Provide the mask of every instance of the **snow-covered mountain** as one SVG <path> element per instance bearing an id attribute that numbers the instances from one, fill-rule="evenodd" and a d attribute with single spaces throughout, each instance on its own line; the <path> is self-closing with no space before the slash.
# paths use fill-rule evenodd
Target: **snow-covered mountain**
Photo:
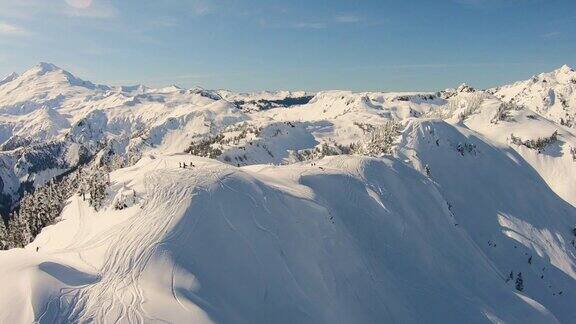
<path id="1" fill-rule="evenodd" d="M 444 102 L 430 94 L 402 94 L 327 92 L 315 95 L 304 92 L 265 92 L 250 94 L 235 93 L 223 90 L 213 91 L 196 88 L 187 90 L 174 86 L 155 90 L 144 86 L 124 87 L 113 87 L 98 85 L 80 79 L 52 64 L 41 63 L 19 76 L 15 74 L 0 86 L 0 156 L 6 166 L 0 173 L 4 182 L 3 193 L 17 201 L 21 185 L 41 185 L 49 179 L 41 174 L 48 172 L 52 176 L 75 168 L 81 162 L 104 151 L 111 151 L 118 157 L 120 165 L 129 165 L 135 162 L 145 153 L 172 154 L 186 151 L 191 145 L 204 143 L 223 135 L 234 139 L 228 143 L 216 143 L 212 153 L 204 152 L 207 157 L 217 153 L 219 159 L 237 165 L 264 163 L 282 163 L 290 160 L 290 151 L 312 149 L 325 142 L 358 140 L 365 131 L 349 122 L 349 117 L 361 124 L 367 117 L 377 124 L 390 119 L 401 119 L 427 111 Z M 47 150 L 46 145 L 58 147 L 58 152 Z M 233 138 L 240 135 L 244 138 Z"/>
<path id="2" fill-rule="evenodd" d="M 0 252 L 0 270 L 5 288 L 0 293 L 0 322 L 117 322 L 376 323 L 391 322 L 414 323 L 570 323 L 576 315 L 576 185 L 576 133 L 573 122 L 576 111 L 575 72 L 567 66 L 526 81 L 483 91 L 465 85 L 435 93 L 356 93 L 344 91 L 236 93 L 224 90 L 103 86 L 84 81 L 51 64 L 43 63 L 20 75 L 14 74 L 0 82 L 0 170 L 4 217 L 14 210 L 6 236 L 27 246 Z"/>
<path id="3" fill-rule="evenodd" d="M 530 80 L 522 81 L 509 85 L 489 90 L 502 100 L 525 106 L 540 113 L 553 120 L 569 127 L 576 127 L 576 73 L 570 66 L 565 65 L 560 68 L 550 73 L 544 73 L 534 76 Z"/>

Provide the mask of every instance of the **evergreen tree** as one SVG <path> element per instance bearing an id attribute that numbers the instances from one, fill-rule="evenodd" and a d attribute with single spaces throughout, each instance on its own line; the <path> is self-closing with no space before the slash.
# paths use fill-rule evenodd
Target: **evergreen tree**
<path id="1" fill-rule="evenodd" d="M 519 272 L 517 276 L 515 284 L 516 284 L 516 290 L 521 291 L 523 291 L 524 287 L 523 280 L 521 272 Z"/>
<path id="2" fill-rule="evenodd" d="M 8 229 L 9 231 L 8 239 L 10 248 L 17 247 L 23 247 L 29 243 L 30 243 L 33 237 L 30 231 L 28 221 L 25 217 L 21 217 L 18 213 L 14 214 L 9 223 Z"/>
<path id="3" fill-rule="evenodd" d="M 77 186 L 77 182 L 75 177 L 67 177 L 58 182 L 51 181 L 44 186 L 36 188 L 33 192 L 25 193 L 15 211 L 9 219 L 5 244 L 0 243 L 0 247 L 5 249 L 17 247 L 22 247 L 31 242 L 33 238 L 39 234 L 44 227 L 53 224 L 61 212 L 65 205 L 65 201 L 69 198 Z M 2 239 L 2 229 L 0 229 L 0 242 Z"/>
<path id="4" fill-rule="evenodd" d="M 65 181 L 58 183 L 52 181 L 44 186 L 37 188 L 33 193 L 25 193 L 18 208 L 19 217 L 26 219 L 32 235 L 34 237 L 39 234 L 42 228 L 53 223 L 63 209 L 65 201 L 69 197 L 67 182 Z"/>
<path id="5" fill-rule="evenodd" d="M 8 235 L 7 229 L 2 218 L 0 216 L 0 250 L 4 250 L 9 248 Z"/>
<path id="6" fill-rule="evenodd" d="M 103 205 L 104 201 L 106 197 L 106 190 L 110 182 L 109 177 L 109 173 L 102 169 L 95 169 L 91 176 L 87 179 L 87 190 L 89 194 L 89 203 L 97 212 Z"/>
<path id="7" fill-rule="evenodd" d="M 76 179 L 77 184 L 78 188 L 78 195 L 82 197 L 83 201 L 87 200 L 86 199 L 87 189 L 87 182 L 85 178 L 85 174 L 84 174 L 82 169 L 80 169 L 77 174 Z"/>

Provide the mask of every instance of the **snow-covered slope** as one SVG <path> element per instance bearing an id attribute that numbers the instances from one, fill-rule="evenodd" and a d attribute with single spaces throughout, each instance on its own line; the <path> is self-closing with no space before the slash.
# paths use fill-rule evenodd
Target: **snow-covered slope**
<path id="1" fill-rule="evenodd" d="M 61 222 L 45 229 L 39 237 L 24 250 L 11 250 L 0 255 L 1 271 L 6 291 L 0 298 L 3 322 L 106 321 L 135 322 L 161 320 L 170 322 L 301 323 L 461 322 L 552 323 L 560 316 L 573 316 L 569 302 L 574 300 L 568 292 L 555 315 L 527 295 L 515 292 L 504 280 L 505 270 L 497 268 L 487 248 L 479 247 L 464 226 L 457 227 L 444 199 L 432 181 L 399 161 L 352 157 L 327 158 L 312 166 L 308 163 L 279 167 L 254 167 L 239 169 L 210 160 L 177 155 L 169 157 L 146 157 L 134 166 L 113 173 L 110 201 L 121 192 L 136 191 L 136 205 L 118 212 L 108 207 L 97 214 L 77 196 L 64 210 Z M 478 221 L 477 232 L 495 230 L 491 218 Z M 188 161 L 197 166 L 192 169 L 178 168 L 179 161 Z M 554 203 L 549 193 L 544 192 L 545 203 Z"/>
<path id="2" fill-rule="evenodd" d="M 440 116 L 448 122 L 471 131 L 485 142 L 502 149 L 511 149 L 520 155 L 557 194 L 567 201 L 576 206 L 576 152 L 576 136 L 573 128 L 564 126 L 524 106 L 503 102 L 491 94 L 482 92 L 460 94 L 450 100 L 448 104 L 428 115 Z M 453 142 L 452 147 L 465 146 L 465 142 Z"/>
<path id="3" fill-rule="evenodd" d="M 0 273 L 7 288 L 0 292 L 0 322 L 102 322 L 379 323 L 386 322 L 417 323 L 570 323 L 576 315 L 572 305 L 576 304 L 576 133 L 570 121 L 576 112 L 574 71 L 567 67 L 514 84 L 484 91 L 465 85 L 435 93 L 393 93 L 336 91 L 235 93 L 227 90 L 183 89 L 177 86 L 155 89 L 144 86 L 110 87 L 86 82 L 53 65 L 43 63 L 20 75 L 14 74 L 0 83 L 0 204 L 5 211 L 14 207 L 23 191 L 38 187 L 63 174 L 82 176 L 81 169 L 113 170 L 102 207 L 97 211 L 77 193 L 68 200 L 60 217 L 24 248 L 0 252 Z"/>
<path id="4" fill-rule="evenodd" d="M 455 226 L 468 233 L 502 275 L 521 272 L 526 286 L 524 292 L 550 310 L 564 323 L 573 315 L 570 309 L 575 300 L 571 292 L 575 289 L 576 267 L 573 226 L 576 222 L 576 209 L 551 189 L 558 189 L 557 184 L 571 179 L 558 179 L 550 186 L 532 166 L 529 160 L 510 148 L 503 147 L 462 126 L 452 125 L 439 121 L 415 121 L 405 130 L 410 134 L 405 143 L 406 158 L 418 168 L 430 170 L 430 177 L 436 182 L 443 197 L 449 203 Z M 568 196 L 574 201 L 573 192 Z"/>

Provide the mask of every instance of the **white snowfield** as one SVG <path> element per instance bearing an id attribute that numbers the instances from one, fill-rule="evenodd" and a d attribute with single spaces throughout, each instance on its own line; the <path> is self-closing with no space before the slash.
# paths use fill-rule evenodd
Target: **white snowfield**
<path id="1" fill-rule="evenodd" d="M 572 323 L 576 317 L 576 234 L 576 130 L 569 120 L 576 112 L 576 73 L 568 67 L 517 84 L 479 92 L 465 86 L 435 94 L 424 93 L 278 92 L 247 94 L 197 89 L 98 86 L 79 79 L 51 64 L 41 64 L 20 76 L 12 75 L 0 82 L 1 142 L 14 144 L 0 152 L 3 194 L 15 195 L 21 183 L 32 181 L 37 186 L 76 164 L 80 150 L 92 150 L 99 158 L 107 149 L 134 162 L 113 172 L 104 207 L 97 212 L 77 194 L 70 198 L 57 224 L 46 227 L 26 248 L 0 251 L 0 323 L 437 323 Z M 373 140 L 375 130 L 392 121 L 400 125 L 393 150 L 384 156 L 357 149 L 349 152 L 340 148 Z M 61 143 L 65 162 L 41 169 L 27 154 L 31 147 L 18 145 L 23 131 L 34 144 Z M 190 144 L 215 138 L 209 145 L 197 146 L 198 152 L 209 149 L 212 159 L 183 153 Z M 327 146 L 339 152 L 301 159 L 301 152 Z M 135 196 L 124 210 L 115 210 L 113 204 L 124 196 Z M 560 107 L 534 99 L 538 95 L 563 99 Z M 516 289 L 519 275 L 524 289 Z"/>
<path id="2" fill-rule="evenodd" d="M 554 322 L 557 318 L 537 302 L 514 292 L 504 281 L 505 274 L 476 243 L 464 226 L 457 227 L 442 195 L 431 181 L 400 161 L 352 157 L 325 158 L 312 167 L 309 163 L 278 167 L 261 165 L 241 170 L 212 160 L 175 155 L 143 159 L 134 166 L 114 172 L 110 200 L 120 189 L 136 190 L 138 204 L 123 211 L 106 210 L 96 213 L 78 197 L 74 197 L 63 213 L 61 222 L 47 228 L 24 250 L 11 250 L 0 255 L 5 292 L 0 300 L 3 321 L 13 323 L 38 321 L 42 323 L 99 321 L 152 322 L 159 319 L 176 323 L 189 322 L 282 323 L 483 322 L 497 318 L 505 322 Z M 484 228 L 499 227 L 495 214 L 484 221 Z M 192 162 L 197 167 L 185 169 L 177 167 L 180 161 Z"/>

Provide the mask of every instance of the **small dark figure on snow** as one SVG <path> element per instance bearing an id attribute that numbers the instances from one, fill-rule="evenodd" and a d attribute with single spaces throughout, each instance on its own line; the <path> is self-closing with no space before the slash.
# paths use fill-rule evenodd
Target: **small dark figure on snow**
<path id="1" fill-rule="evenodd" d="M 506 283 L 510 282 L 513 278 L 513 271 L 511 271 L 508 277 L 505 281 Z"/>
<path id="2" fill-rule="evenodd" d="M 532 264 L 532 256 L 530 256 L 528 260 L 528 263 L 531 264 Z"/>
<path id="3" fill-rule="evenodd" d="M 425 171 L 427 176 L 430 177 L 431 173 L 430 168 L 428 164 L 426 164 L 425 167 Z"/>
<path id="4" fill-rule="evenodd" d="M 523 291 L 524 288 L 522 275 L 520 271 L 517 276 L 515 284 L 516 284 L 516 290 L 521 291 Z"/>
<path id="5" fill-rule="evenodd" d="M 457 149 L 457 151 L 462 155 L 460 156 L 464 156 L 464 146 L 463 148 L 462 144 L 458 144 Z"/>
<path id="6" fill-rule="evenodd" d="M 40 251 L 39 250 L 39 247 L 36 247 L 36 252 Z"/>

